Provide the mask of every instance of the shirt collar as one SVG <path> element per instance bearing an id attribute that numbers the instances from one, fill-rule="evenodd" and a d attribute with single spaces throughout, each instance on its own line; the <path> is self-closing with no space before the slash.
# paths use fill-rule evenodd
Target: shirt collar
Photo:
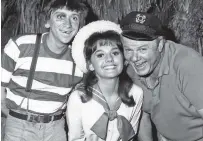
<path id="1" fill-rule="evenodd" d="M 164 52 L 163 57 L 160 63 L 161 63 L 160 66 L 159 73 L 158 74 L 158 78 L 164 75 L 165 75 L 169 74 L 170 68 L 170 59 L 172 55 L 170 51 L 169 50 L 169 43 L 165 43 L 164 48 L 163 54 Z"/>
<path id="2" fill-rule="evenodd" d="M 52 57 L 56 58 L 60 58 L 66 53 L 68 49 L 71 49 L 71 43 L 69 43 L 67 44 L 67 48 L 63 50 L 60 54 L 57 54 L 51 51 L 48 46 L 47 43 L 46 39 L 47 41 L 47 37 L 49 33 L 47 32 L 48 33 L 44 33 L 42 38 L 45 51 Z"/>

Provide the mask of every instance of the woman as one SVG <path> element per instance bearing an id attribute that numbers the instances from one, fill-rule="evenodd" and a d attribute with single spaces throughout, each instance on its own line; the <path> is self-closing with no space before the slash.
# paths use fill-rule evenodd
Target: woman
<path id="1" fill-rule="evenodd" d="M 132 83 L 132 80 L 129 78 L 123 65 L 124 60 L 122 44 L 120 38 L 121 28 L 116 24 L 109 21 L 96 21 L 87 25 L 80 30 L 73 41 L 72 50 L 72 55 L 76 65 L 86 74 L 83 78 L 83 85 L 78 86 L 71 94 L 67 106 L 67 112 L 66 112 L 69 131 L 69 141 L 78 140 L 84 140 L 99 141 L 97 140 L 115 141 L 119 140 L 126 141 L 131 140 L 136 135 L 141 109 L 143 97 L 142 89 Z"/>

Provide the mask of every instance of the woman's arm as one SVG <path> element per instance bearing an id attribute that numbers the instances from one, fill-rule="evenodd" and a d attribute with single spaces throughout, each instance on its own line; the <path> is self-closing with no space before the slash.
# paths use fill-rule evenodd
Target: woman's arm
<path id="1" fill-rule="evenodd" d="M 79 91 L 74 91 L 70 96 L 67 104 L 67 108 L 66 115 L 69 132 L 68 130 L 68 140 L 71 141 L 84 141 L 85 139 L 84 133 L 82 125 L 82 115 L 81 117 L 82 109 L 82 103 L 80 98 Z"/>

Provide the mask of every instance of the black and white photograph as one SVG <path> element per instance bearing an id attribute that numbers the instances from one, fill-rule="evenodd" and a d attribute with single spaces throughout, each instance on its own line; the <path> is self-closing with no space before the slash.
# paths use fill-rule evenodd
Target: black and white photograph
<path id="1" fill-rule="evenodd" d="M 0 141 L 203 141 L 203 0 L 1 0 L 1 137 Z"/>

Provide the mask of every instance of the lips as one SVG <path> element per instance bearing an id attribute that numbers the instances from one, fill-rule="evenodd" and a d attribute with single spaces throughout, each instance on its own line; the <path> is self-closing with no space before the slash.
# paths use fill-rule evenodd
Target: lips
<path id="1" fill-rule="evenodd" d="M 138 69 L 141 69 L 145 67 L 147 64 L 146 60 L 145 62 L 135 63 L 134 62 L 134 66 Z"/>
<path id="2" fill-rule="evenodd" d="M 115 69 L 116 67 L 116 65 L 109 65 L 102 67 L 107 70 Z"/>
<path id="3" fill-rule="evenodd" d="M 58 30 L 61 32 L 66 35 L 69 35 L 72 31 Z"/>

